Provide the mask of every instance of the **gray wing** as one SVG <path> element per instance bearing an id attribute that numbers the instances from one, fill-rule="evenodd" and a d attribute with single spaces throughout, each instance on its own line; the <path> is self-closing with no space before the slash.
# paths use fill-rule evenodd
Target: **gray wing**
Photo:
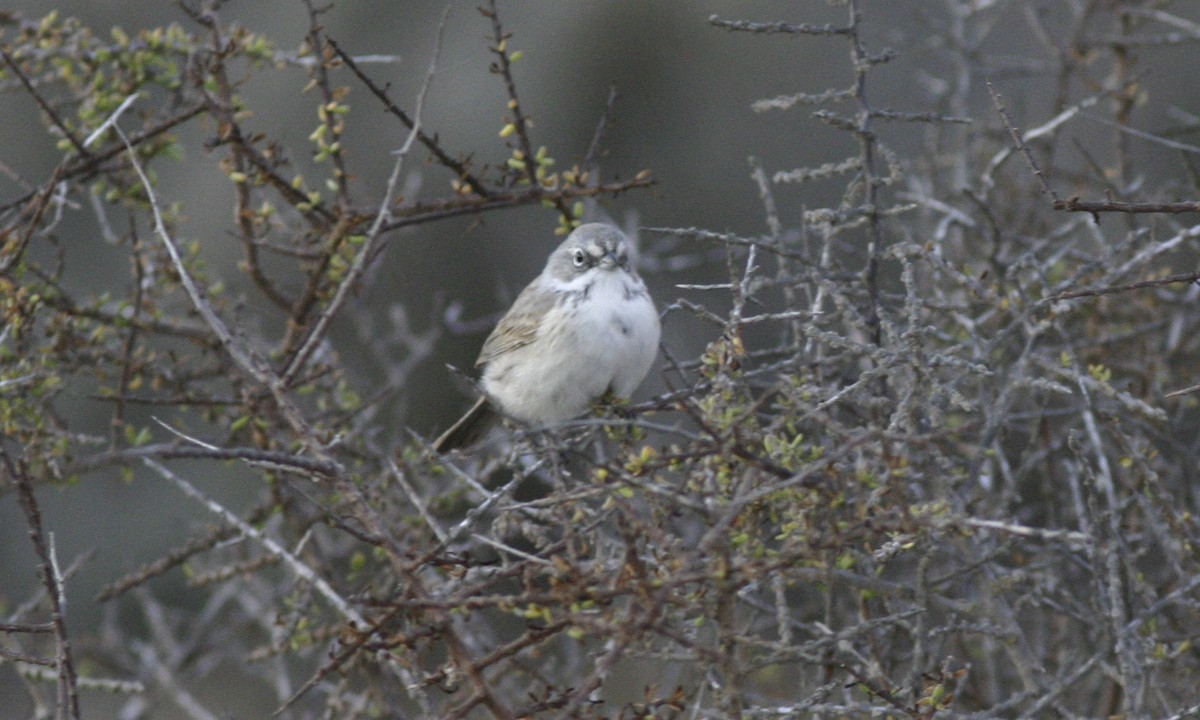
<path id="1" fill-rule="evenodd" d="M 536 280 L 525 288 L 485 341 L 476 363 L 476 367 L 482 366 L 499 356 L 533 342 L 536 338 L 542 319 L 557 301 L 557 294 L 551 291 L 533 289 L 539 282 Z"/>

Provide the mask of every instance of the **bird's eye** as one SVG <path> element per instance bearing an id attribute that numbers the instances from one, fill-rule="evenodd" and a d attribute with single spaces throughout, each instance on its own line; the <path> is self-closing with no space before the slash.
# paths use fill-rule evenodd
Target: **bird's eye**
<path id="1" fill-rule="evenodd" d="M 584 267 L 586 263 L 586 254 L 582 249 L 578 248 L 573 251 L 573 262 L 576 268 Z"/>

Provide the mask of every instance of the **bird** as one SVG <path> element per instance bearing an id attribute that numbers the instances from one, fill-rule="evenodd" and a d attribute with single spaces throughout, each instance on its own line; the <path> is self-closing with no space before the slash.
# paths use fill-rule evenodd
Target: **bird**
<path id="1" fill-rule="evenodd" d="M 647 375 L 657 353 L 662 329 L 655 304 L 631 261 L 631 244 L 623 232 L 610 224 L 591 223 L 578 226 L 549 256 L 542 272 L 524 289 L 487 338 L 474 366 L 481 369 L 481 396 L 467 413 L 433 442 L 434 452 L 443 453 L 473 445 L 503 416 L 528 425 L 546 426 L 583 416 L 597 399 L 609 394 L 628 399 Z"/>

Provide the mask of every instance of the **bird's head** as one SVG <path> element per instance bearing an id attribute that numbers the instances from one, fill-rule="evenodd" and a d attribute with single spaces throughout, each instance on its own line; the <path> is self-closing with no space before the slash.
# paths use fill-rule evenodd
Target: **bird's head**
<path id="1" fill-rule="evenodd" d="M 547 272 L 557 280 L 566 281 L 595 270 L 601 271 L 630 270 L 629 243 L 625 235 L 617 228 L 608 224 L 592 223 L 577 227 L 551 255 L 547 264 Z"/>

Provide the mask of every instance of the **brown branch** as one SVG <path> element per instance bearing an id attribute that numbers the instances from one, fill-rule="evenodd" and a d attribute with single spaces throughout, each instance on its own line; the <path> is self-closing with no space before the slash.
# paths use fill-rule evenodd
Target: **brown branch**
<path id="1" fill-rule="evenodd" d="M 375 259 L 375 249 L 380 246 L 383 224 L 390 216 L 389 209 L 397 192 L 397 188 L 402 169 L 421 126 L 422 111 L 427 93 L 437 72 L 437 65 L 441 55 L 447 8 L 439 25 L 435 45 L 426 76 L 417 97 L 414 124 L 401 148 L 396 153 L 396 160 L 374 220 L 358 253 L 323 310 L 312 323 L 312 328 L 289 361 L 280 381 L 286 386 L 291 384 L 299 375 L 318 345 L 324 340 L 334 316 L 338 313 L 365 273 L 369 264 Z"/>
<path id="2" fill-rule="evenodd" d="M 345 65 L 383 104 L 387 110 L 412 131 L 416 125 L 415 120 L 393 102 L 388 95 L 386 88 L 382 88 L 369 78 L 349 54 L 344 51 L 333 38 L 325 36 L 325 40 Z M 491 193 L 484 185 L 481 180 L 473 175 L 467 168 L 465 163 L 455 160 L 444 151 L 436 138 L 432 138 L 417 127 L 417 140 L 436 158 L 439 163 L 451 171 L 476 194 L 483 197 L 489 197 Z"/>
<path id="3" fill-rule="evenodd" d="M 334 169 L 334 179 L 337 186 L 338 202 L 341 207 L 348 207 L 350 203 L 348 177 L 349 177 L 336 128 L 336 121 L 324 114 L 324 109 L 337 105 L 337 93 L 331 84 L 328 69 L 331 56 L 322 43 L 324 38 L 318 16 L 327 10 L 327 6 L 315 7 L 311 0 L 303 0 L 308 13 L 310 26 L 307 38 L 312 50 L 314 62 L 311 69 L 313 81 L 322 93 L 322 121 L 330 130 L 333 143 L 328 152 Z"/>
<path id="4" fill-rule="evenodd" d="M 850 58 L 855 75 L 853 84 L 855 104 L 858 108 L 858 118 L 851 131 L 857 138 L 860 148 L 860 171 L 863 176 L 863 201 L 860 207 L 866 209 L 868 243 L 866 264 L 863 271 L 868 303 L 865 315 L 865 323 L 875 346 L 882 346 L 881 297 L 879 271 L 885 241 L 882 230 L 882 220 L 879 208 L 879 192 L 881 184 L 876 168 L 876 156 L 880 151 L 872 123 L 874 110 L 867 97 L 867 74 L 877 59 L 868 52 L 860 31 L 861 11 L 856 0 L 849 0 L 849 22 L 846 35 L 849 42 Z M 881 395 L 885 392 L 886 382 L 881 380 L 879 391 Z"/>
<path id="5" fill-rule="evenodd" d="M 39 569 L 51 610 L 51 622 L 57 647 L 56 665 L 58 680 L 58 717 L 80 718 L 80 712 L 76 672 L 66 625 L 63 579 L 59 572 L 53 549 L 43 529 L 40 512 L 31 480 L 22 461 L 14 461 L 1 445 L 0 455 L 5 473 L 18 490 L 18 502 L 25 516 L 29 531 L 29 536 L 38 559 Z"/>
<path id="6" fill-rule="evenodd" d="M 209 112 L 218 122 L 218 139 L 211 146 L 229 145 L 232 167 L 235 172 L 246 176 L 248 164 L 257 169 L 261 179 L 274 187 L 294 207 L 308 201 L 307 197 L 275 172 L 274 167 L 254 149 L 242 132 L 236 111 L 235 90 L 226 70 L 225 58 L 229 46 L 215 14 L 215 7 L 201 12 L 189 11 L 193 18 L 209 31 L 211 56 L 213 60 L 205 78 L 198 78 L 194 81 L 209 101 Z M 245 271 L 267 299 L 286 312 L 291 306 L 291 300 L 267 276 L 261 267 L 252 218 L 255 214 L 251 207 L 251 184 L 247 182 L 234 183 L 237 202 L 235 215 L 241 234 L 246 257 Z M 305 212 L 311 223 L 314 218 Z"/>
<path id="7" fill-rule="evenodd" d="M 0 46 L 0 55 L 42 111 L 46 113 L 51 122 L 68 140 L 79 155 L 85 158 L 90 158 L 90 153 L 76 135 L 63 121 L 51 105 L 37 90 L 13 57 L 4 46 Z"/>
<path id="8" fill-rule="evenodd" d="M 1001 97 L 992 84 L 988 82 L 987 87 L 998 112 L 1002 118 L 1007 131 L 1033 173 L 1038 179 L 1044 192 L 1052 198 L 1052 209 L 1069 212 L 1084 212 L 1092 214 L 1094 220 L 1098 222 L 1098 214 L 1103 212 L 1140 213 L 1168 213 L 1175 214 L 1200 212 L 1200 201 L 1165 203 L 1105 201 L 1082 201 L 1076 196 L 1065 200 L 1060 198 L 1050 185 L 1027 145 L 1009 117 Z"/>
<path id="9" fill-rule="evenodd" d="M 135 366 L 134 355 L 138 345 L 140 329 L 135 321 L 129 325 L 123 345 L 120 376 L 116 396 L 116 402 L 111 423 L 111 444 L 114 448 L 118 446 L 125 423 L 125 398 L 135 374 Z M 135 283 L 131 305 L 132 317 L 135 320 L 143 314 L 145 263 L 141 241 L 137 236 L 137 222 L 130 222 L 130 244 L 132 255 L 132 265 Z"/>
<path id="10" fill-rule="evenodd" d="M 1195 393 L 1200 391 L 1200 383 L 1186 388 L 1169 392 L 1164 395 L 1165 398 L 1172 398 Z"/>
<path id="11" fill-rule="evenodd" d="M 182 338 L 214 346 L 218 345 L 216 339 L 203 325 L 187 324 L 171 319 L 158 319 L 144 315 L 128 318 L 118 312 L 77 305 L 76 301 L 63 292 L 47 296 L 44 301 L 48 306 L 68 315 L 94 320 L 114 326 L 131 324 L 145 331 L 167 336 Z"/>
<path id="12" fill-rule="evenodd" d="M 1086 212 L 1094 215 L 1104 212 L 1140 213 L 1200 213 L 1200 201 L 1175 202 L 1171 203 L 1105 201 L 1080 201 L 1077 196 L 1064 200 L 1056 199 L 1053 203 L 1053 209 L 1070 212 Z"/>
<path id="13" fill-rule="evenodd" d="M 19 237 L 4 244 L 0 249 L 0 274 L 4 274 L 11 268 L 16 266 L 32 239 L 50 202 L 55 190 L 62 178 L 64 168 L 60 165 L 55 170 L 54 175 L 51 179 L 34 197 L 26 208 L 23 214 L 29 216 L 29 220 L 24 230 Z"/>
<path id="14" fill-rule="evenodd" d="M 277 173 L 272 164 L 266 157 L 246 141 L 237 125 L 230 125 L 229 136 L 213 143 L 212 148 L 227 143 L 233 143 L 259 173 L 263 181 L 275 188 L 288 203 L 294 207 L 308 202 L 308 198 L 303 191 L 292 186 L 291 182 Z M 315 228 L 322 228 L 334 222 L 337 218 L 333 211 L 321 204 L 315 204 L 306 209 L 297 209 L 310 223 Z"/>
<path id="15" fill-rule="evenodd" d="M 330 651 L 328 660 L 314 671 L 308 680 L 281 704 L 276 708 L 271 717 L 278 717 L 314 688 L 324 679 L 351 661 L 368 643 L 375 635 L 376 631 L 393 618 L 398 611 L 391 611 L 372 621 L 369 627 L 357 627 L 353 625 L 347 631 L 342 633 L 339 642 L 341 646 L 336 652 Z"/>
<path id="16" fill-rule="evenodd" d="M 577 187 L 554 191 L 535 188 L 501 194 L 495 194 L 485 198 L 458 198 L 430 203 L 418 203 L 402 212 L 392 213 L 400 217 L 382 226 L 383 232 L 430 221 L 535 203 L 548 199 L 558 204 L 571 200 L 606 195 L 616 195 L 633 189 L 654 186 L 655 180 L 647 173 L 641 173 L 632 180 L 616 182 L 590 187 Z"/>
<path id="17" fill-rule="evenodd" d="M 106 161 L 126 151 L 126 145 L 118 142 L 101 151 L 92 153 L 86 157 L 79 157 L 65 164 L 61 171 L 56 171 L 54 178 L 46 185 L 30 191 L 0 206 L 0 213 L 27 202 L 40 193 L 51 191 L 55 185 L 64 180 L 87 180 L 102 172 L 101 166 Z M 137 147 L 148 141 L 204 112 L 208 108 L 202 102 L 168 118 L 155 125 L 128 136 L 127 141 L 129 146 Z"/>
<path id="18" fill-rule="evenodd" d="M 538 193 L 550 200 L 568 225 L 574 220 L 571 209 L 561 197 L 542 193 L 543 188 L 537 176 L 537 164 L 528 130 L 532 123 L 531 119 L 525 115 L 520 102 L 514 78 L 511 71 L 512 59 L 507 43 L 512 34 L 504 32 L 499 17 L 495 0 L 489 0 L 488 9 L 479 8 L 480 12 L 491 21 L 495 44 L 490 50 L 498 57 L 498 62 L 492 64 L 491 70 L 503 78 L 509 101 L 508 106 L 512 113 L 512 122 L 524 164 L 524 175 L 534 193 Z"/>
<path id="19" fill-rule="evenodd" d="M 10 661 L 51 668 L 56 666 L 55 661 L 50 659 L 11 651 L 0 648 L 0 659 L 4 659 Z"/>
<path id="20" fill-rule="evenodd" d="M 598 161 L 612 116 L 614 106 L 619 94 L 615 86 L 610 86 L 605 106 L 595 129 L 592 140 L 581 164 L 581 170 L 586 172 L 594 168 Z"/>
<path id="21" fill-rule="evenodd" d="M 952 116 L 934 112 L 908 112 L 885 109 L 871 111 L 872 117 L 885 120 L 904 122 L 944 123 L 957 124 L 969 124 L 974 121 L 968 117 Z"/>
<path id="22" fill-rule="evenodd" d="M 1018 131 L 1010 119 L 1001 97 L 990 80 L 986 85 L 998 112 L 1004 123 L 1005 127 L 1013 141 L 1015 147 L 1019 150 L 1034 174 L 1038 179 L 1044 192 L 1050 196 L 1055 202 L 1059 202 L 1059 197 L 1050 185 L 1040 168 L 1034 159 L 1031 152 Z"/>
<path id="23" fill-rule="evenodd" d="M 185 563 L 194 556 L 212 549 L 221 543 L 239 534 L 238 529 L 230 525 L 221 525 L 212 529 L 203 536 L 194 538 L 181 547 L 172 549 L 153 561 L 143 564 L 134 571 L 103 587 L 95 598 L 96 602 L 106 602 L 149 580 Z M 275 511 L 274 504 L 266 504 L 254 509 L 249 513 L 247 521 L 253 524 L 259 524 Z"/>
<path id="24" fill-rule="evenodd" d="M 709 17 L 708 21 L 710 25 L 732 32 L 746 32 L 758 34 L 828 35 L 847 35 L 853 32 L 853 28 L 824 24 L 773 22 L 754 22 L 738 20 L 725 20 L 714 14 Z"/>
<path id="25" fill-rule="evenodd" d="M 1159 279 L 1140 281 L 1132 283 L 1063 292 L 1044 298 L 1041 302 L 1046 303 L 1061 300 L 1083 297 L 1099 296 L 1181 283 L 1191 283 L 1200 281 L 1200 271 L 1178 274 Z"/>
<path id="26" fill-rule="evenodd" d="M 511 35 L 504 32 L 499 19 L 495 0 L 489 0 L 488 11 L 479 10 L 491 21 L 495 45 L 489 49 L 498 57 L 498 62 L 491 66 L 492 71 L 502 76 L 509 99 L 509 108 L 513 115 L 512 121 L 525 162 L 525 175 L 533 187 L 539 186 L 535 172 L 533 146 L 528 134 L 529 118 L 525 116 L 520 103 L 515 82 L 511 70 L 511 58 L 507 46 L 507 42 Z"/>
<path id="27" fill-rule="evenodd" d="M 85 472 L 109 465 L 133 463 L 147 458 L 170 459 L 207 459 L 224 461 L 237 460 L 278 470 L 313 476 L 317 479 L 330 479 L 338 476 L 345 471 L 336 463 L 330 460 L 303 456 L 289 453 L 251 448 L 224 448 L 162 443 L 102 452 L 89 456 L 70 466 L 70 474 Z"/>

